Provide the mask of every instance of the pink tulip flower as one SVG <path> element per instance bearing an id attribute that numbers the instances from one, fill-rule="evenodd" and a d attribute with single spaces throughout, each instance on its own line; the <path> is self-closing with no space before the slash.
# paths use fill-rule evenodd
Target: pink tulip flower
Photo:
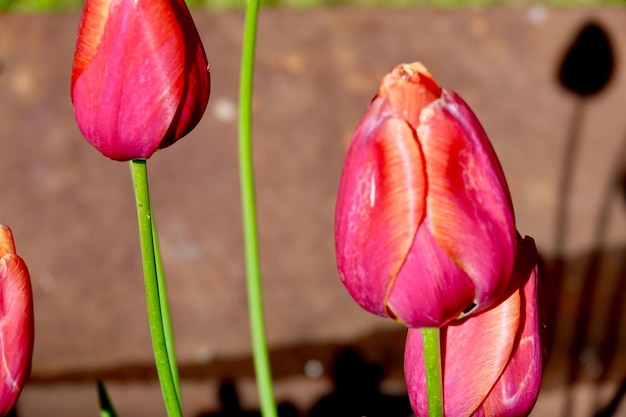
<path id="1" fill-rule="evenodd" d="M 523 287 L 515 291 L 502 303 L 483 313 L 441 328 L 444 414 L 448 416 L 460 417 L 471 416 L 479 417 L 486 416 L 511 417 L 529 415 L 539 393 L 544 353 L 545 339 L 542 335 L 544 324 L 540 300 L 541 283 L 537 266 L 536 250 L 532 239 L 527 237 L 519 246 L 519 252 L 514 274 L 523 281 Z M 422 329 L 409 329 L 406 344 L 404 369 L 407 387 L 412 406 L 418 417 L 428 415 L 428 410 L 422 336 Z"/>
<path id="2" fill-rule="evenodd" d="M 440 327 L 453 320 L 484 311 L 502 301 L 511 283 L 516 241 L 513 209 L 505 178 L 492 146 L 478 120 L 466 103 L 452 91 L 440 88 L 421 63 L 397 65 L 383 78 L 380 87 L 361 120 L 349 146 L 340 182 L 335 215 L 335 239 L 337 263 L 342 281 L 358 304 L 368 311 L 381 316 L 388 316 L 411 327 Z"/>
<path id="3" fill-rule="evenodd" d="M 210 91 L 210 79 L 207 60 L 199 35 L 184 0 L 86 0 L 81 19 L 74 58 L 71 82 L 71 96 L 79 128 L 87 141 L 107 157 L 116 160 L 147 159 L 158 149 L 169 146 L 192 130 L 200 120 L 206 108 Z"/>
<path id="4" fill-rule="evenodd" d="M 23 388 L 30 374 L 34 339 L 34 321 L 32 291 L 29 274 L 26 266 L 22 259 L 16 254 L 13 238 L 11 231 L 7 226 L 0 225 L 0 351 L 2 355 L 2 365 L 0 369 L 0 416 L 5 416 L 11 411 Z"/>

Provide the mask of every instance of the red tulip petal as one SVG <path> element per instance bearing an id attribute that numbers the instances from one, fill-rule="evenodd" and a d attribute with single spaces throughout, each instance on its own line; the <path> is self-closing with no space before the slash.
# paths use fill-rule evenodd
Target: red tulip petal
<path id="1" fill-rule="evenodd" d="M 431 222 L 433 236 L 452 260 L 466 272 L 476 287 L 476 313 L 489 307 L 503 298 L 511 275 L 516 247 L 514 218 L 508 189 L 500 166 L 487 137 L 479 122 L 466 104 L 453 92 L 443 90 L 442 97 L 423 110 L 418 135 L 424 154 L 429 187 L 427 198 L 427 216 Z"/>
<path id="2" fill-rule="evenodd" d="M 34 331 L 32 293 L 28 271 L 23 261 L 16 254 L 10 254 L 0 258 L 0 350 L 2 365 L 0 369 L 0 415 L 4 415 L 10 411 L 18 397 L 30 373 L 34 339 Z"/>
<path id="3" fill-rule="evenodd" d="M 496 307 L 481 314 L 469 318 L 457 324 L 446 326 L 441 329 L 442 345 L 443 391 L 445 415 L 458 417 L 469 416 L 479 407 L 501 374 L 511 354 L 516 333 L 519 327 L 520 305 L 520 295 L 518 290 Z M 422 333 L 420 329 L 409 329 L 407 337 L 404 368 L 407 387 L 412 406 L 417 416 L 428 416 L 424 367 Z"/>
<path id="4" fill-rule="evenodd" d="M 178 107 L 178 111 L 172 123 L 164 141 L 160 143 L 159 148 L 165 148 L 184 136 L 194 128 L 200 120 L 205 112 L 210 94 L 210 77 L 207 58 L 195 24 L 184 1 L 178 0 L 172 2 L 174 12 L 179 22 L 184 22 L 182 25 L 183 37 L 185 41 L 186 56 L 184 85 L 181 102 Z"/>
<path id="5" fill-rule="evenodd" d="M 335 239 L 338 268 L 343 282 L 355 300 L 365 309 L 375 314 L 386 315 L 385 303 L 392 284 L 409 251 L 419 224 L 424 216 L 425 187 L 424 182 L 423 158 L 413 132 L 404 121 L 391 117 L 385 101 L 377 97 L 372 103 L 361 121 L 349 148 L 340 182 L 335 216 Z"/>
<path id="6" fill-rule="evenodd" d="M 483 409 L 485 416 L 498 417 L 518 417 L 527 416 L 534 405 L 539 393 L 543 364 L 542 360 L 543 352 L 541 337 L 542 328 L 540 309 L 541 305 L 539 271 L 538 271 L 536 250 L 532 238 L 526 238 L 524 244 L 518 246 L 519 257 L 527 258 L 519 262 L 532 265 L 524 269 L 530 273 L 523 288 L 521 303 L 523 307 L 521 321 L 521 332 L 516 339 L 510 360 L 501 376 L 483 403 Z"/>
<path id="7" fill-rule="evenodd" d="M 105 26 L 107 21 L 112 0 L 86 0 L 80 22 L 76 48 L 73 65 L 71 84 L 71 90 L 73 91 L 76 79 L 81 75 L 96 54 L 103 35 Z"/>
<path id="8" fill-rule="evenodd" d="M 414 242 L 409 254 L 396 279 L 387 304 L 390 311 L 404 323 L 410 327 L 439 327 L 456 318 L 463 312 L 466 307 L 472 305 L 474 297 L 474 286 L 465 273 L 455 264 L 448 257 L 434 239 L 428 229 L 429 221 L 427 217 L 424 222 L 419 228 Z"/>
<path id="9" fill-rule="evenodd" d="M 157 0 L 116 1 L 112 3 L 97 53 L 76 80 L 72 92 L 73 102 L 80 101 L 80 105 L 75 105 L 76 118 L 83 134 L 90 143 L 110 158 L 120 160 L 149 157 L 157 148 L 171 124 L 183 92 L 185 59 L 180 52 L 186 50 L 180 25 L 169 1 Z"/>

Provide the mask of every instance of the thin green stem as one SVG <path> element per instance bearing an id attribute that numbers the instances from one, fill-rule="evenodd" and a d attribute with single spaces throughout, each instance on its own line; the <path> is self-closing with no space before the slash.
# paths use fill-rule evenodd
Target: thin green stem
<path id="1" fill-rule="evenodd" d="M 133 183 L 135 193 L 141 251 L 149 322 L 157 371 L 167 411 L 169 417 L 182 417 L 182 410 L 176 377 L 177 371 L 172 371 L 167 339 L 172 340 L 171 327 L 168 329 L 169 312 L 163 313 L 163 307 L 167 305 L 167 301 L 162 302 L 161 298 L 166 297 L 164 288 L 159 288 L 159 271 L 163 271 L 160 265 L 160 257 L 155 248 L 156 238 L 153 233 L 154 227 L 149 192 L 146 160 L 132 160 L 130 164 Z M 170 334 L 166 335 L 166 330 L 170 330 Z"/>
<path id="2" fill-rule="evenodd" d="M 178 397 L 178 401 L 182 404 L 178 368 L 176 359 L 174 338 L 173 329 L 168 299 L 166 282 L 161 259 L 160 248 L 154 218 L 152 215 L 152 233 L 156 267 L 159 296 L 164 332 L 169 364 Z"/>
<path id="3" fill-rule="evenodd" d="M 248 0 L 246 10 L 242 50 L 239 111 L 239 160 L 246 266 L 249 310 L 254 363 L 261 407 L 262 417 L 276 417 L 277 413 L 273 390 L 271 373 L 265 333 L 258 248 L 258 238 L 256 219 L 254 178 L 253 170 L 251 128 L 252 120 L 252 98 L 256 35 L 259 5 L 259 0 Z"/>
<path id="4" fill-rule="evenodd" d="M 440 332 L 440 328 L 422 328 L 423 345 L 426 376 L 426 384 L 428 400 L 428 412 L 429 417 L 444 417 L 443 397 L 441 353 Z"/>

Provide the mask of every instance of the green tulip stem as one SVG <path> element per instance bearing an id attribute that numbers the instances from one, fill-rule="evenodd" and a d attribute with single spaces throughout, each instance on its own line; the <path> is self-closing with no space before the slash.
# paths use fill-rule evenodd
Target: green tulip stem
<path id="1" fill-rule="evenodd" d="M 169 417 L 182 417 L 182 410 L 180 390 L 173 340 L 173 335 L 163 271 L 154 221 L 150 202 L 146 160 L 131 160 L 130 165 L 136 200 L 139 233 L 149 322 L 157 371 L 167 411 Z"/>
<path id="2" fill-rule="evenodd" d="M 178 367 L 176 359 L 174 338 L 173 327 L 168 300 L 167 289 L 164 272 L 161 259 L 160 249 L 154 216 L 151 216 L 152 224 L 152 233 L 154 249 L 159 297 L 164 332 L 169 364 L 173 379 L 179 403 L 182 403 Z"/>
<path id="3" fill-rule="evenodd" d="M 251 128 L 252 120 L 252 98 L 256 36 L 259 5 L 259 0 L 247 0 L 245 16 L 241 63 L 239 109 L 239 160 L 244 240 L 248 298 L 248 307 L 250 319 L 253 357 L 261 411 L 263 417 L 276 417 L 277 413 L 272 384 L 272 379 L 265 333 L 258 248 L 258 236 L 256 220 L 254 174 L 253 170 Z"/>
<path id="4" fill-rule="evenodd" d="M 422 328 L 426 380 L 426 384 L 428 403 L 428 413 L 429 417 L 444 417 L 443 399 L 441 351 L 440 336 L 440 328 Z"/>

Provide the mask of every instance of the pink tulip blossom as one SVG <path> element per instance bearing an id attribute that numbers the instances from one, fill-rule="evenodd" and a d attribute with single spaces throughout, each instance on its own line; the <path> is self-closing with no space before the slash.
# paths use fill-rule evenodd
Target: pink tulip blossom
<path id="1" fill-rule="evenodd" d="M 71 96 L 79 128 L 87 141 L 107 157 L 116 160 L 147 159 L 158 149 L 169 146 L 192 130 L 200 120 L 206 108 L 210 91 L 210 79 L 206 55 L 194 22 L 183 0 L 86 0 L 79 28 L 71 80 Z"/>
<path id="2" fill-rule="evenodd" d="M 519 250 L 514 273 L 524 285 L 520 289 L 515 289 L 505 301 L 489 310 L 477 315 L 441 328 L 444 415 L 457 417 L 472 416 L 478 417 L 487 416 L 510 417 L 529 415 L 539 393 L 541 379 L 545 340 L 543 336 L 544 320 L 541 307 L 541 283 L 537 266 L 536 250 L 532 239 L 528 237 L 517 246 Z M 406 344 L 404 369 L 407 387 L 412 406 L 417 416 L 428 416 L 428 411 L 422 335 L 422 329 L 409 329 Z"/>
<path id="3" fill-rule="evenodd" d="M 0 225 L 0 352 L 2 356 L 2 365 L 0 369 L 0 416 L 5 416 L 11 411 L 24 386 L 30 374 L 34 340 L 34 320 L 32 292 L 29 273 L 24 262 L 16 253 L 12 233 L 8 226 Z"/>
<path id="4" fill-rule="evenodd" d="M 359 124 L 349 146 L 340 182 L 335 215 L 335 240 L 337 263 L 342 281 L 358 304 L 371 313 L 390 317 L 411 327 L 440 327 L 454 320 L 482 312 L 501 302 L 511 284 L 516 242 L 513 208 L 504 175 L 494 151 L 479 121 L 465 102 L 454 92 L 440 88 L 421 63 L 395 66 L 385 77 Z"/>

